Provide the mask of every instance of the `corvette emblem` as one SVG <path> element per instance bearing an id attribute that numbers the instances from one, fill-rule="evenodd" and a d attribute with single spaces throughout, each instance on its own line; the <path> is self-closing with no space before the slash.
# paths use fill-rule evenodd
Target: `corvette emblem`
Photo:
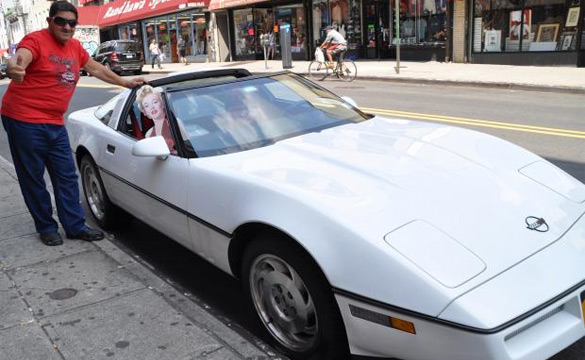
<path id="1" fill-rule="evenodd" d="M 528 216 L 530 217 L 526 217 L 525 221 L 529 230 L 532 230 L 540 232 L 546 232 L 549 230 L 549 226 L 543 218 L 533 217 L 535 216 Z"/>

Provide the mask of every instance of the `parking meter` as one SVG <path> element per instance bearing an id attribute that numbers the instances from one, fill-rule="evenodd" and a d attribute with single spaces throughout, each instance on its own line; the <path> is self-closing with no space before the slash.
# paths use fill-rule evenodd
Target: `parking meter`
<path id="1" fill-rule="evenodd" d="M 291 37 L 291 28 L 290 24 L 284 24 L 280 26 L 280 40 L 283 69 L 288 69 L 292 68 L 292 60 Z"/>
<path id="2" fill-rule="evenodd" d="M 261 34 L 260 37 L 260 44 L 263 48 L 264 52 L 265 68 L 267 69 L 268 68 L 267 63 L 267 48 L 269 44 L 269 35 L 267 34 Z"/>

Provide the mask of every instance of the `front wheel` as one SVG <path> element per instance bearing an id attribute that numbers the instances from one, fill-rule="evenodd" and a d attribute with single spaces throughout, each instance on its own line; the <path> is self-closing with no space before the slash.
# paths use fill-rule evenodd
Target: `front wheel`
<path id="1" fill-rule="evenodd" d="M 128 214 L 115 205 L 111 203 L 106 192 L 96 165 L 92 158 L 88 155 L 84 155 L 80 164 L 80 172 L 82 181 L 82 185 L 88 206 L 93 216 L 100 227 L 107 230 L 111 230 L 117 225 L 125 219 L 128 218 Z"/>
<path id="2" fill-rule="evenodd" d="M 329 68 L 325 62 L 321 62 L 314 60 L 309 64 L 309 75 L 312 79 L 316 81 L 320 81 L 327 77 L 329 73 Z"/>
<path id="3" fill-rule="evenodd" d="M 338 74 L 340 79 L 347 82 L 351 82 L 352 81 L 356 78 L 357 74 L 357 67 L 353 61 L 349 60 L 350 61 L 343 61 L 343 62 L 339 64 L 339 70 Z"/>
<path id="4" fill-rule="evenodd" d="M 349 359 L 349 349 L 343 322 L 330 286 L 322 272 L 309 255 L 289 238 L 277 233 L 265 233 L 250 244 L 244 253 L 242 265 L 242 281 L 247 298 L 252 304 L 264 329 L 275 347 L 291 358 L 296 360 Z"/>

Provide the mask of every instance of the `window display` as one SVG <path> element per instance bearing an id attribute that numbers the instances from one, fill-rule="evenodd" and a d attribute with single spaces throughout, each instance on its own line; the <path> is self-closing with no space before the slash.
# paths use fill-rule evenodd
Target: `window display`
<path id="1" fill-rule="evenodd" d="M 446 0 L 400 0 L 400 12 L 399 16 L 400 20 L 400 33 L 396 35 L 395 28 L 394 2 L 390 3 L 392 10 L 391 18 L 392 22 L 393 36 L 392 43 L 410 44 L 426 45 L 443 44 L 446 40 Z"/>
<path id="2" fill-rule="evenodd" d="M 254 26 L 252 9 L 233 10 L 235 30 L 235 42 L 236 56 L 243 58 L 251 56 L 255 56 L 255 45 Z"/>
<path id="3" fill-rule="evenodd" d="M 579 0 L 571 1 L 570 5 L 564 0 L 526 0 L 522 7 L 509 0 L 474 0 L 474 13 L 475 19 L 481 22 L 481 26 L 474 26 L 473 47 L 473 52 L 501 52 L 572 51 L 576 50 L 576 34 L 579 16 Z M 498 41 L 495 31 L 499 31 L 502 35 Z"/>
<path id="4" fill-rule="evenodd" d="M 362 45 L 361 26 L 362 26 L 361 11 L 361 0 L 333 0 L 329 1 L 323 0 L 313 0 L 312 14 L 313 22 L 310 30 L 313 32 L 314 46 L 319 46 L 324 40 L 326 36 L 324 28 L 329 25 L 334 26 L 337 31 L 347 40 L 349 51 L 358 48 Z"/>
<path id="5" fill-rule="evenodd" d="M 302 4 L 294 5 L 276 7 L 274 8 L 275 20 L 275 26 L 290 25 L 291 29 L 291 44 L 292 60 L 303 60 L 307 58 L 306 27 L 306 23 L 305 10 Z M 280 42 L 279 32 L 277 33 L 276 39 L 277 49 Z"/>

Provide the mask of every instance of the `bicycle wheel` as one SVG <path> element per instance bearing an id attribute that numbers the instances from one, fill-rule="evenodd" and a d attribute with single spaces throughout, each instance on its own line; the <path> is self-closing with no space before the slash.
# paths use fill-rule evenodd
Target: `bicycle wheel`
<path id="1" fill-rule="evenodd" d="M 326 63 L 313 60 L 309 65 L 309 74 L 311 78 L 312 79 L 316 81 L 321 81 L 322 80 L 329 75 L 329 69 L 326 65 Z"/>
<path id="2" fill-rule="evenodd" d="M 348 62 L 347 60 L 340 64 L 339 63 L 340 70 L 339 68 L 338 74 L 339 78 L 343 80 L 343 81 L 350 82 L 354 80 L 356 78 L 357 74 L 357 67 L 354 62 L 350 60 Z"/>

